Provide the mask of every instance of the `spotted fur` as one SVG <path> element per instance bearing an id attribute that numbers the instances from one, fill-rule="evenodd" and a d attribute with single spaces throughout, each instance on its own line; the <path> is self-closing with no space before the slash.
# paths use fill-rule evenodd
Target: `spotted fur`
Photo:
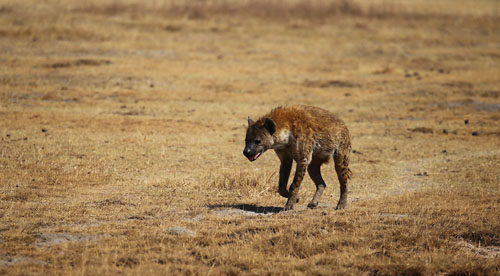
<path id="1" fill-rule="evenodd" d="M 316 107 L 299 105 L 301 106 L 277 107 L 256 121 L 248 119 L 248 124 L 244 154 L 250 161 L 254 161 L 268 149 L 274 149 L 280 160 L 279 194 L 289 199 L 285 206 L 285 210 L 293 209 L 294 205 L 299 199 L 298 191 L 307 170 L 316 187 L 316 192 L 307 207 L 311 208 L 318 207 L 318 202 L 326 186 L 319 167 L 333 159 L 335 163 L 335 167 L 340 185 L 340 196 L 336 209 L 344 209 L 347 204 L 348 181 L 352 174 L 349 168 L 349 158 L 351 150 L 351 141 L 348 129 L 344 122 L 328 111 Z M 294 179 L 287 190 L 288 181 L 293 161 L 297 164 Z"/>

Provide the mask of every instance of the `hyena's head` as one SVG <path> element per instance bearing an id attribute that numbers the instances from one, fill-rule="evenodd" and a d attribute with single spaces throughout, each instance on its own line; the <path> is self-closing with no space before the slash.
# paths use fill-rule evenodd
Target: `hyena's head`
<path id="1" fill-rule="evenodd" d="M 246 134 L 245 143 L 245 148 L 243 153 L 250 161 L 254 161 L 263 153 L 268 149 L 272 147 L 274 143 L 273 136 L 272 136 L 276 130 L 276 125 L 274 121 L 269 118 L 261 119 L 255 122 L 248 116 L 248 126 Z"/>

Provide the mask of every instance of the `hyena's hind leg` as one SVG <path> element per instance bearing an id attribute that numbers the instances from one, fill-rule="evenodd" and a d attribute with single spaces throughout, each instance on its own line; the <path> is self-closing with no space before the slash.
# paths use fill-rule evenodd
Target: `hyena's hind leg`
<path id="1" fill-rule="evenodd" d="M 322 178 L 320 170 L 321 164 L 319 164 L 311 163 L 308 167 L 308 172 L 311 178 L 315 184 L 316 186 L 316 191 L 311 201 L 307 206 L 307 207 L 312 209 L 317 207 L 319 203 L 319 200 L 326 186 L 326 184 Z"/>
<path id="2" fill-rule="evenodd" d="M 344 209 L 347 205 L 348 181 L 351 177 L 352 173 L 349 168 L 350 154 L 350 147 L 348 147 L 344 150 L 339 151 L 334 154 L 335 168 L 338 178 L 340 185 L 340 197 L 336 209 Z"/>

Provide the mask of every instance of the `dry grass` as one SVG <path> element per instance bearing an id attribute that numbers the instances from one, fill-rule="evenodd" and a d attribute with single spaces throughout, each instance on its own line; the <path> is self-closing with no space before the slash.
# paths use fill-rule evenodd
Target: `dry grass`
<path id="1" fill-rule="evenodd" d="M 65 274 L 304 275 L 500 275 L 500 128 L 500 57 L 499 4 L 495 1 L 391 1 L 375 4 L 371 1 L 111 1 L 1 1 L 0 10 L 0 275 Z M 304 180 L 301 192 L 302 201 L 297 211 L 279 212 L 286 201 L 277 195 L 278 159 L 270 152 L 251 164 L 241 155 L 247 115 L 258 116 L 277 106 L 297 103 L 316 105 L 335 112 L 346 121 L 353 135 L 352 180 L 348 210 L 334 211 L 339 189 L 332 164 L 323 169 L 328 186 L 317 210 L 305 210 L 305 204 L 315 191 L 311 179 Z M 178 233 L 174 227 L 183 227 L 193 232 Z"/>
<path id="2" fill-rule="evenodd" d="M 435 17 L 462 16 L 481 16 L 494 17 L 498 16 L 498 8 L 492 1 L 482 1 L 478 3 L 468 3 L 464 1 L 455 6 L 453 1 L 441 1 L 437 3 L 429 3 L 425 1 L 419 1 L 415 3 L 407 3 L 403 4 L 399 1 L 392 1 L 388 0 L 375 3 L 371 1 L 337 0 L 330 1 L 318 0 L 307 1 L 299 0 L 245 0 L 241 1 L 227 0 L 217 0 L 189 1 L 181 0 L 179 1 L 168 1 L 160 3 L 153 1 L 142 3 L 137 3 L 133 1 L 125 1 L 106 3 L 98 3 L 86 2 L 83 6 L 76 7 L 73 11 L 99 15 L 114 16 L 128 15 L 135 17 L 141 17 L 153 14 L 157 16 L 164 16 L 172 18 L 186 17 L 190 19 L 208 19 L 218 17 L 232 17 L 236 16 L 250 18 L 257 18 L 276 21 L 300 19 L 311 21 L 320 21 L 333 18 L 349 16 L 379 18 L 398 18 L 427 19 Z"/>

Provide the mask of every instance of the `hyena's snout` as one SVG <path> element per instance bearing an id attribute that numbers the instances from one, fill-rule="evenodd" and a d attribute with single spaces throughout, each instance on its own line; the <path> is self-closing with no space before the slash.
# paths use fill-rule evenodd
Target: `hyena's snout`
<path id="1" fill-rule="evenodd" d="M 250 147 L 245 147 L 245 149 L 243 151 L 244 156 L 248 158 L 250 162 L 251 161 L 254 161 L 260 156 L 262 152 L 260 151 L 255 150 L 257 149 L 253 149 Z"/>
<path id="2" fill-rule="evenodd" d="M 251 149 L 247 147 L 245 147 L 243 151 L 244 156 L 248 157 L 247 158 L 251 156 Z"/>

